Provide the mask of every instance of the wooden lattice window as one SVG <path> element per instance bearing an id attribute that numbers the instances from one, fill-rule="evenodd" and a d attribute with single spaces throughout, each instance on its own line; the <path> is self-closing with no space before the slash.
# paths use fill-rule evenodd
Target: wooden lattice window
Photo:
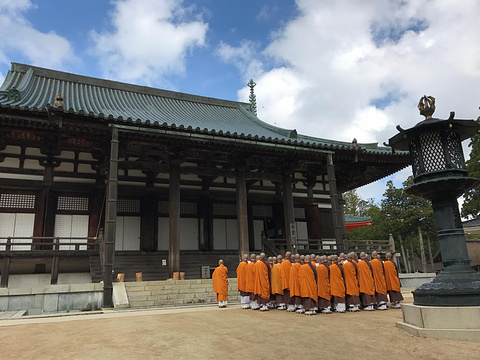
<path id="1" fill-rule="evenodd" d="M 57 208 L 58 210 L 77 211 L 88 211 L 88 198 L 84 197 L 83 197 L 58 196 Z"/>
<path id="2" fill-rule="evenodd" d="M 272 218 L 273 216 L 273 211 L 271 206 L 259 205 L 256 205 L 252 206 L 252 215 L 255 217 L 263 217 Z"/>
<path id="3" fill-rule="evenodd" d="M 236 204 L 224 204 L 216 203 L 218 204 L 213 204 L 213 214 L 216 215 L 221 215 L 236 216 L 237 214 Z"/>
<path id="4" fill-rule="evenodd" d="M 117 204 L 117 212 L 120 213 L 133 213 L 137 214 L 140 213 L 140 200 L 130 199 L 118 199 Z"/>
<path id="5" fill-rule="evenodd" d="M 180 202 L 180 214 L 189 215 L 197 215 L 197 203 L 193 202 Z M 160 214 L 168 214 L 169 212 L 169 202 L 167 201 L 160 201 L 158 206 L 158 210 Z"/>
<path id="6" fill-rule="evenodd" d="M 4 193 L 0 195 L 0 207 L 3 208 L 29 209 L 34 209 L 35 205 L 35 195 L 31 194 L 14 194 Z"/>
<path id="7" fill-rule="evenodd" d="M 305 209 L 303 208 L 294 208 L 294 213 L 295 219 L 305 219 Z"/>

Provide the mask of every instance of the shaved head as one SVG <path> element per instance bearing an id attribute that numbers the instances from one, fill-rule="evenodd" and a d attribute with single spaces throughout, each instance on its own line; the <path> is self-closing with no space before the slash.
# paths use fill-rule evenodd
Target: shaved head
<path id="1" fill-rule="evenodd" d="M 250 256 L 250 258 L 252 261 L 256 259 L 256 255 L 252 253 Z"/>
<path id="2" fill-rule="evenodd" d="M 385 255 L 386 259 L 390 260 L 392 258 L 392 254 L 389 252 L 388 251 Z"/>
<path id="3" fill-rule="evenodd" d="M 218 263 L 219 263 L 219 265 L 225 264 L 224 263 L 224 262 L 221 258 Z"/>
<path id="4" fill-rule="evenodd" d="M 242 259 L 244 260 L 248 260 L 248 254 L 243 254 Z"/>
<path id="5" fill-rule="evenodd" d="M 300 260 L 301 256 L 300 258 L 300 254 L 295 254 L 295 259 L 296 261 Z"/>
<path id="6" fill-rule="evenodd" d="M 378 254 L 377 251 L 372 251 L 371 255 L 372 257 L 372 259 L 377 257 Z"/>
<path id="7" fill-rule="evenodd" d="M 277 262 L 281 262 L 283 258 L 282 259 L 282 255 L 278 255 L 277 258 Z"/>
<path id="8" fill-rule="evenodd" d="M 304 260 L 306 261 L 304 262 L 310 262 L 311 260 L 311 256 L 310 255 L 306 255 Z"/>
<path id="9" fill-rule="evenodd" d="M 261 260 L 265 259 L 266 256 L 265 253 L 261 253 L 260 255 L 260 259 L 263 259 Z"/>

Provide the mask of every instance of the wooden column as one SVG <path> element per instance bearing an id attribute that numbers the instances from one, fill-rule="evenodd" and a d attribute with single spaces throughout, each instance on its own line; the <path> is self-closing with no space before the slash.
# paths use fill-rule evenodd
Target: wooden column
<path id="1" fill-rule="evenodd" d="M 297 246 L 296 242 L 297 238 L 296 226 L 294 212 L 294 208 L 292 188 L 292 178 L 291 174 L 284 175 L 283 190 L 283 205 L 284 209 L 285 231 L 286 247 L 286 251 L 291 251 L 293 246 L 295 249 Z"/>
<path id="2" fill-rule="evenodd" d="M 170 274 L 173 278 L 173 272 L 180 272 L 180 231 L 179 227 L 180 219 L 180 163 L 176 161 L 170 165 L 169 188 L 169 266 Z"/>
<path id="3" fill-rule="evenodd" d="M 238 234 L 239 250 L 239 256 L 241 260 L 243 254 L 249 253 L 248 221 L 247 198 L 247 194 L 245 172 L 245 167 L 238 167 L 236 174 L 236 191 L 237 213 Z"/>
<path id="4" fill-rule="evenodd" d="M 247 215 L 248 227 L 249 248 L 250 249 L 255 249 L 255 239 L 253 217 L 253 209 L 252 202 L 247 200 L 247 209 L 248 217 Z M 265 228 L 265 223 L 264 226 Z"/>
<path id="5" fill-rule="evenodd" d="M 149 251 L 155 251 L 156 247 L 157 240 L 158 201 L 155 194 L 151 193 L 144 197 L 140 201 L 141 224 L 140 231 L 140 250 Z"/>
<path id="6" fill-rule="evenodd" d="M 118 196 L 118 150 L 119 146 L 118 135 L 118 129 L 113 126 L 112 133 L 111 146 L 107 187 L 106 211 L 105 220 L 104 251 L 104 272 L 103 276 L 104 280 L 104 308 L 113 308 L 113 287 L 112 283 L 114 264 L 114 253 L 116 233 L 117 204 Z"/>
<path id="7" fill-rule="evenodd" d="M 335 170 L 333 162 L 333 156 L 331 153 L 327 155 L 327 171 L 328 179 L 332 210 L 333 221 L 333 225 L 336 243 L 338 251 L 344 251 L 344 231 L 342 225 L 344 228 L 340 206 L 339 197 L 336 183 Z"/>
<path id="8" fill-rule="evenodd" d="M 53 182 L 53 173 L 54 165 L 50 162 L 44 162 L 43 164 L 45 167 L 43 179 L 45 186 L 36 196 L 35 209 L 35 214 L 33 234 L 34 237 L 54 237 L 55 216 L 57 207 L 57 194 L 53 191 L 49 190 Z M 40 240 L 35 240 L 34 238 L 33 242 L 40 242 Z"/>
<path id="9" fill-rule="evenodd" d="M 305 207 L 305 214 L 307 222 L 307 228 L 309 239 L 322 239 L 321 225 L 320 214 L 317 204 L 312 204 Z"/>
<path id="10" fill-rule="evenodd" d="M 103 206 L 104 192 L 101 190 L 99 190 L 89 196 L 89 214 L 88 237 L 91 238 L 97 237 L 100 226 L 99 226 L 102 221 Z M 95 242 L 95 239 L 89 239 L 88 242 Z"/>
<path id="11" fill-rule="evenodd" d="M 8 237 L 5 248 L 6 254 L 3 258 L 2 275 L 1 273 L 0 286 L 2 288 L 8 288 L 8 284 L 10 271 L 10 265 L 11 259 L 10 255 L 11 247 L 11 239 L 9 238 Z"/>
<path id="12" fill-rule="evenodd" d="M 199 239 L 200 241 L 199 246 L 200 250 L 213 250 L 213 204 L 210 198 L 208 190 L 204 190 L 202 195 L 198 202 L 197 206 L 199 219 Z"/>

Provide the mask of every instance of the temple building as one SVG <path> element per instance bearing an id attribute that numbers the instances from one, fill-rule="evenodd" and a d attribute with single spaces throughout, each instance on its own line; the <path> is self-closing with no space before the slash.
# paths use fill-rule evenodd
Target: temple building
<path id="1" fill-rule="evenodd" d="M 265 249 L 272 252 L 292 249 L 319 253 L 329 249 L 342 250 L 348 248 L 342 193 L 370 183 L 401 170 L 410 163 L 409 155 L 373 144 L 351 143 L 318 138 L 270 125 L 257 118 L 254 104 L 216 99 L 105 80 L 21 64 L 13 63 L 0 89 L 0 253 L 4 270 L 7 257 L 11 272 L 52 272 L 52 283 L 55 272 L 89 270 L 94 274 L 93 266 L 102 266 L 108 271 L 119 271 L 120 261 L 129 257 L 140 263 L 153 256 L 164 270 L 157 278 L 187 269 L 187 278 L 200 277 L 200 263 L 207 265 L 221 256 L 238 259 L 239 254 Z M 196 267 L 188 268 L 193 255 Z"/>

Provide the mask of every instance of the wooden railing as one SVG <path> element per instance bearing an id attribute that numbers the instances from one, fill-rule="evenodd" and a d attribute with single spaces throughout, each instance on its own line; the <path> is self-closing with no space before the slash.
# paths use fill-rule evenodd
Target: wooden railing
<path id="1" fill-rule="evenodd" d="M 0 237 L 0 257 L 5 256 L 6 253 L 18 254 L 23 253 L 28 253 L 32 255 L 42 255 L 37 252 L 50 253 L 58 252 L 62 253 L 69 250 L 77 252 L 80 251 L 98 251 L 99 245 L 97 237 Z"/>
<path id="2" fill-rule="evenodd" d="M 335 239 L 297 239 L 296 243 L 292 244 L 293 251 L 301 253 L 312 252 L 318 254 L 324 254 L 338 253 L 338 247 Z M 392 239 L 388 240 L 352 240 L 347 243 L 347 248 L 342 251 L 347 252 L 353 251 L 357 252 L 367 252 L 376 251 L 382 254 L 389 252 L 395 252 L 395 247 Z M 265 239 L 263 242 L 263 250 L 270 255 L 278 254 L 286 251 L 286 239 Z"/>
<path id="3" fill-rule="evenodd" d="M 12 258 L 25 257 L 35 257 L 52 258 L 51 284 L 56 284 L 58 280 L 59 264 L 60 256 L 85 256 L 98 255 L 100 247 L 100 238 L 94 237 L 0 237 L 0 257 L 2 260 L 2 272 L 0 282 L 0 287 L 8 287 L 8 280 L 10 272 L 10 263 Z"/>

